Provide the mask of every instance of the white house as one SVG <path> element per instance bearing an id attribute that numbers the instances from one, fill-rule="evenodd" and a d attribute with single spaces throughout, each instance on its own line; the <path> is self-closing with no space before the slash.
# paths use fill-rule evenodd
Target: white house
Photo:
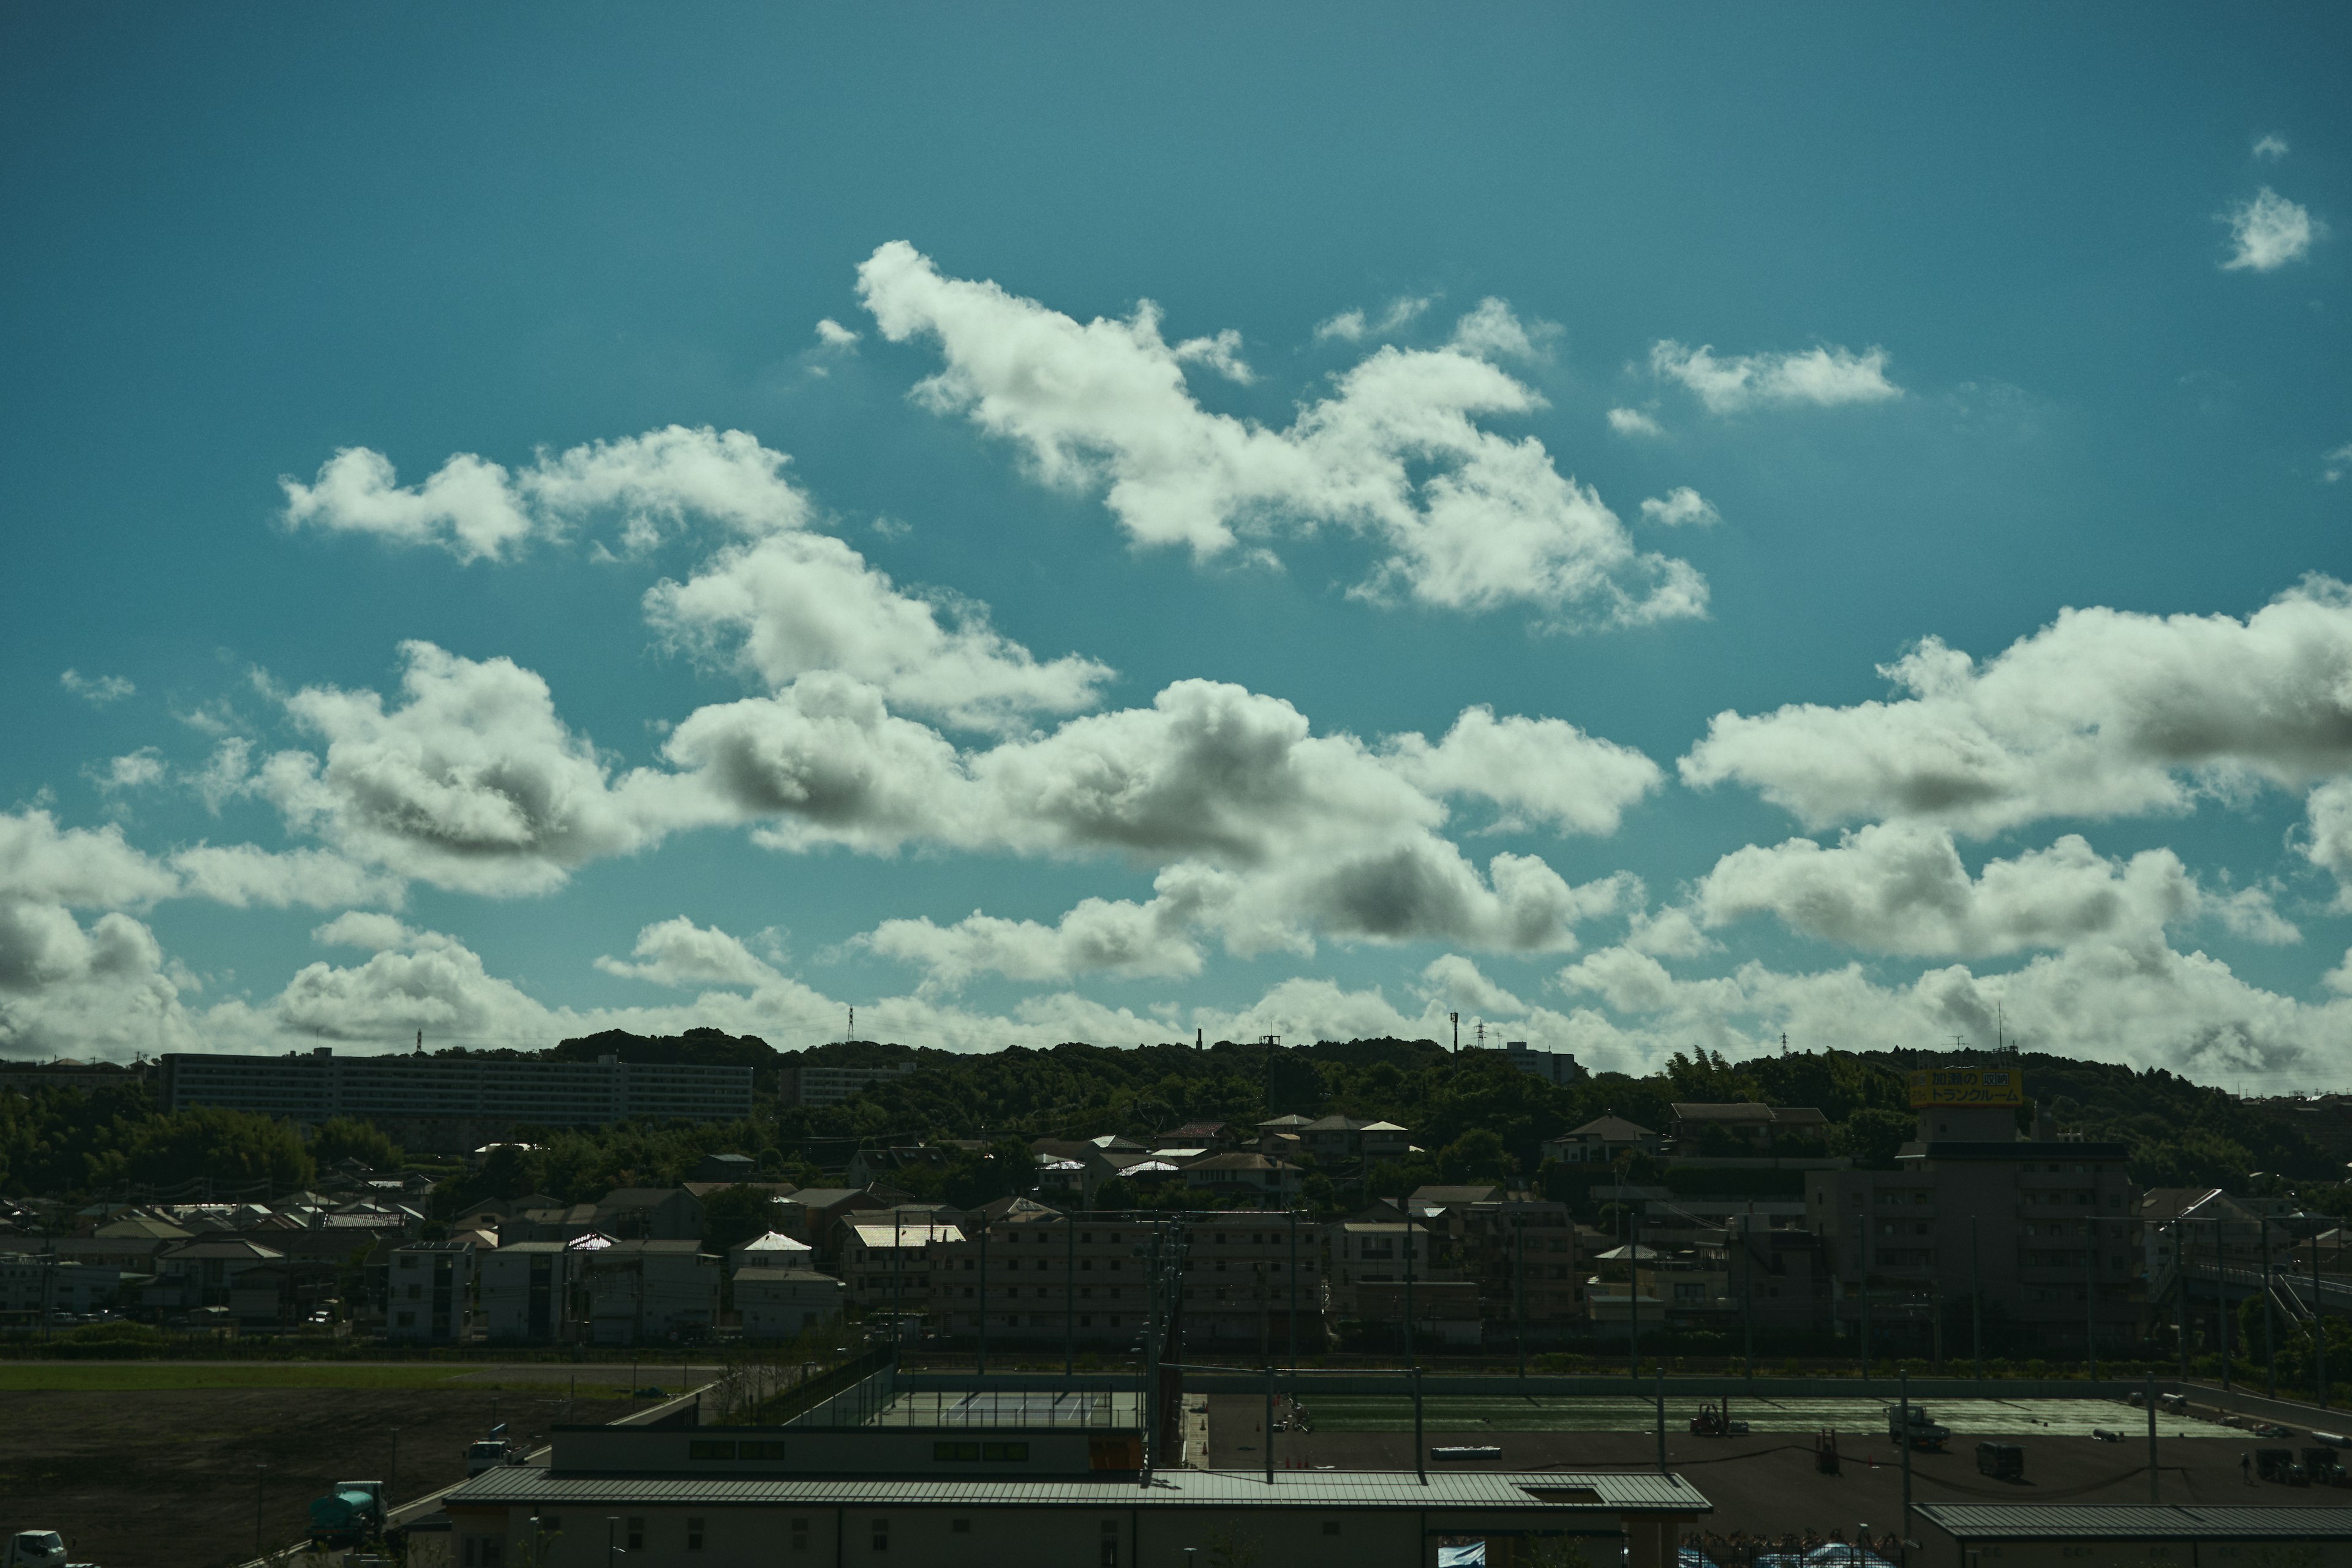
<path id="1" fill-rule="evenodd" d="M 840 1279 L 805 1268 L 753 1266 L 738 1269 L 733 1277 L 734 1298 L 743 1337 L 748 1340 L 783 1340 L 838 1321 L 842 1313 L 845 1287 Z"/>

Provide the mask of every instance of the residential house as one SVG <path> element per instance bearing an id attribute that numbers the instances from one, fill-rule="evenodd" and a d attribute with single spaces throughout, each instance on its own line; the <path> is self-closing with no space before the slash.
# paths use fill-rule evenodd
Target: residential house
<path id="1" fill-rule="evenodd" d="M 1540 1146 L 1543 1161 L 1571 1164 L 1612 1164 L 1622 1153 L 1637 1152 L 1656 1154 L 1663 1145 L 1660 1133 L 1612 1114 L 1597 1118 Z"/>
<path id="2" fill-rule="evenodd" d="M 142 1305 L 167 1312 L 185 1312 L 198 1308 L 228 1307 L 235 1277 L 259 1263 L 280 1260 L 284 1255 L 274 1248 L 243 1238 L 203 1237 L 174 1244 L 157 1256 L 154 1280 L 142 1291 Z"/>
<path id="3" fill-rule="evenodd" d="M 771 1231 L 734 1247 L 728 1254 L 730 1269 L 738 1272 L 746 1268 L 793 1269 L 804 1269 L 814 1267 L 816 1250 L 807 1243 L 775 1231 Z"/>
<path id="4" fill-rule="evenodd" d="M 613 1190 L 596 1205 L 595 1230 L 620 1239 L 699 1240 L 705 1227 L 705 1210 L 701 1200 L 683 1186 L 671 1188 L 625 1188 Z"/>
<path id="5" fill-rule="evenodd" d="M 479 1317 L 487 1337 L 495 1342 L 530 1343 L 567 1342 L 575 1338 L 579 1313 L 574 1296 L 583 1288 L 579 1262 L 584 1252 L 565 1241 L 546 1240 L 512 1243 L 478 1255 Z"/>
<path id="6" fill-rule="evenodd" d="M 1674 1147 L 1677 1156 L 1770 1156 L 1796 1139 L 1808 1152 L 1822 1152 L 1821 1142 L 1827 1131 L 1827 1119 L 1817 1107 L 1774 1107 L 1756 1102 L 1675 1102 L 1671 1105 Z"/>
<path id="7" fill-rule="evenodd" d="M 1303 1173 L 1297 1166 L 1255 1152 L 1231 1152 L 1193 1159 L 1180 1167 L 1185 1185 L 1224 1206 L 1229 1201 L 1240 1201 L 1259 1208 L 1289 1209 L 1298 1197 Z"/>

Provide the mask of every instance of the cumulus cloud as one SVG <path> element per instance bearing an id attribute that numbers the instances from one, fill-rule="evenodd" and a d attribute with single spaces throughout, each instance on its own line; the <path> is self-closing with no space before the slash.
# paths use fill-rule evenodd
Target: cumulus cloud
<path id="1" fill-rule="evenodd" d="M 600 955 L 594 967 L 616 977 L 637 979 L 675 989 L 708 984 L 758 987 L 779 979 L 778 972 L 736 938 L 715 927 L 698 927 L 688 917 L 680 916 L 644 927 L 635 942 L 632 962 Z"/>
<path id="2" fill-rule="evenodd" d="M 822 318 L 816 324 L 814 331 L 820 343 L 826 348 L 840 350 L 851 348 L 861 341 L 861 335 L 856 331 L 830 318 Z"/>
<path id="3" fill-rule="evenodd" d="M 1414 785 L 1433 795 L 1482 797 L 1504 808 L 1498 829 L 1519 831 L 1533 820 L 1563 831 L 1607 835 L 1617 831 L 1624 809 L 1661 785 L 1664 773 L 1644 753 L 1588 734 L 1563 721 L 1509 716 L 1498 720 L 1488 706 L 1465 709 L 1444 738 L 1433 745 L 1418 732 L 1389 737 L 1381 744 L 1391 768 Z"/>
<path id="4" fill-rule="evenodd" d="M 1646 498 L 1639 504 L 1643 521 L 1659 526 L 1711 526 L 1722 521 L 1718 510 L 1692 488 L 1686 486 L 1675 488 L 1664 498 Z"/>
<path id="5" fill-rule="evenodd" d="M 1483 973 L 1473 960 L 1460 954 L 1446 953 L 1424 966 L 1420 978 L 1424 992 L 1447 1011 L 1475 1014 L 1484 1016 L 1516 1016 L 1528 1012 L 1528 1005 Z"/>
<path id="6" fill-rule="evenodd" d="M 543 679 L 503 658 L 475 662 L 421 641 L 402 646 L 401 703 L 389 709 L 377 692 L 308 687 L 284 699 L 289 716 L 324 742 L 323 754 L 297 749 L 277 752 L 262 765 L 255 786 L 297 830 L 317 834 L 349 859 L 446 888 L 499 896 L 547 890 L 589 859 L 634 850 L 655 836 L 646 816 L 617 794 L 595 749 L 562 724 Z"/>
<path id="7" fill-rule="evenodd" d="M 145 747 L 132 752 L 112 758 L 104 768 L 91 770 L 90 775 L 100 790 L 108 794 L 146 787 L 161 782 L 166 776 L 167 769 L 160 752 L 154 747 Z"/>
<path id="8" fill-rule="evenodd" d="M 1484 358 L 1527 338 L 1498 302 L 1472 312 L 1446 349 L 1407 352 L 1385 346 L 1336 379 L 1332 395 L 1306 406 L 1286 430 L 1204 410 L 1186 385 L 1183 362 L 1160 335 L 1158 310 L 1146 302 L 1128 320 L 1082 322 L 991 284 L 947 278 L 908 244 L 883 245 L 859 269 L 859 295 L 888 340 L 935 339 L 946 365 L 917 388 L 918 399 L 939 412 L 959 414 L 1024 449 L 1042 481 L 1074 489 L 1105 488 L 1110 510 L 1139 545 L 1185 545 L 1204 559 L 1282 531 L 1337 526 L 1373 537 L 1384 553 L 1357 593 L 1378 601 L 1398 595 L 1444 609 L 1485 610 L 1520 603 L 1587 622 L 1637 623 L 1704 613 L 1706 584 L 1686 563 L 1636 552 L 1622 524 L 1591 489 L 1560 474 L 1534 437 L 1513 441 L 1480 427 L 1476 416 L 1523 414 L 1541 405 L 1538 395 Z"/>
<path id="9" fill-rule="evenodd" d="M 958 727 L 1001 731 L 1023 727 L 1035 712 L 1071 712 L 1094 706 L 1109 668 L 1074 655 L 1045 662 L 991 626 L 984 608 L 964 601 L 942 606 L 906 595 L 848 545 L 830 536 L 791 531 L 720 550 L 686 582 L 662 581 L 645 595 L 646 617 L 677 647 L 737 665 L 778 688 L 813 671 L 837 670 L 881 690 L 895 706 L 932 715 Z"/>
<path id="10" fill-rule="evenodd" d="M 404 886 L 399 879 L 371 871 L 337 854 L 309 848 L 277 853 L 250 844 L 226 846 L 199 845 L 172 852 L 168 863 L 182 878 L 182 894 L 237 908 L 300 906 L 320 908 L 363 904 L 398 905 L 404 898 Z"/>
<path id="11" fill-rule="evenodd" d="M 288 526 L 372 534 L 396 543 L 438 545 L 466 562 L 510 557 L 532 539 L 562 539 L 590 514 L 613 510 L 623 516 L 622 541 L 628 549 L 646 549 L 693 514 L 709 517 L 741 533 L 756 535 L 805 525 L 809 505 L 782 473 L 789 459 L 745 433 L 673 426 L 633 437 L 582 445 L 557 454 L 542 449 L 530 467 L 515 471 L 470 453 L 452 456 L 419 487 L 401 487 L 390 459 L 365 447 L 340 449 L 308 484 L 282 476 Z"/>
<path id="12" fill-rule="evenodd" d="M 2287 142 L 2282 136 L 2273 133 L 2264 135 L 2254 143 L 2252 152 L 2254 158 L 2273 161 L 2284 157 L 2290 150 Z"/>
<path id="13" fill-rule="evenodd" d="M 1679 768 L 1692 787 L 1743 783 L 1814 827 L 1850 821 L 1911 817 L 1980 836 L 2050 816 L 2109 817 L 2187 811 L 2200 794 L 2234 794 L 2263 783 L 2296 790 L 2352 769 L 2352 590 L 2315 576 L 2242 621 L 2224 615 L 2158 616 L 2104 608 L 2070 609 L 1983 665 L 1931 637 L 1882 672 L 1908 695 L 1843 708 L 1795 704 L 1761 715 L 1718 714 Z"/>
<path id="14" fill-rule="evenodd" d="M 60 674 L 60 684 L 68 692 L 96 706 L 103 706 L 135 694 L 136 687 L 128 678 L 111 675 L 87 678 L 69 667 Z"/>
<path id="15" fill-rule="evenodd" d="M 2231 229 L 2232 254 L 2221 264 L 2223 269 L 2248 269 L 2264 273 L 2305 258 L 2325 230 L 2304 207 L 2265 186 L 2253 197 L 2232 208 L 2226 217 Z"/>
<path id="16" fill-rule="evenodd" d="M 1659 437 L 1664 434 L 1664 426 L 1651 415 L 1642 410 L 1627 406 L 1614 406 L 1608 410 L 1606 417 L 1611 429 L 1619 435 L 1641 437 Z"/>
<path id="17" fill-rule="evenodd" d="M 1558 983 L 1570 996 L 1592 998 L 1620 1017 L 1578 1009 L 1573 1032 L 1591 1061 L 1642 1067 L 1696 1044 L 1738 1058 L 1775 1049 L 1782 1033 L 1802 1049 L 1884 1049 L 1887 1041 L 1949 1042 L 1955 1036 L 1990 1048 L 1998 1027 L 2024 1048 L 2139 1067 L 2160 1066 L 2208 1081 L 2310 1083 L 2307 1073 L 2336 1059 L 2352 1022 L 2352 998 L 2312 1005 L 2247 984 L 2221 962 L 2201 952 L 2182 953 L 2161 942 L 2088 940 L 2041 955 L 2007 973 L 1979 973 L 1957 963 L 1884 984 L 1857 963 L 1811 973 L 1786 973 L 1749 961 L 1725 975 L 1680 978 L 1652 956 L 1620 946 L 1593 952 L 1561 971 Z"/>
<path id="18" fill-rule="evenodd" d="M 1801 837 L 1769 847 L 1749 846 L 1723 858 L 1699 884 L 1695 901 L 1707 926 L 1719 926 L 1754 913 L 1770 913 L 1802 933 L 1874 952 L 1979 957 L 2033 948 L 2063 948 L 2094 939 L 2124 945 L 2161 946 L 2165 929 L 2205 913 L 2253 941 L 2291 942 L 2298 938 L 2259 890 L 2210 896 L 2169 849 L 2145 850 L 2125 862 L 2101 857 L 2080 836 L 2064 835 L 2049 847 L 1989 862 L 1971 879 L 1948 830 L 1911 823 L 1864 826 L 1832 848 Z"/>
<path id="19" fill-rule="evenodd" d="M 995 918 L 978 910 L 951 925 L 940 926 L 927 918 L 888 920 L 858 941 L 874 952 L 926 970 L 926 990 L 955 989 L 980 973 L 993 973 L 1025 982 L 1057 982 L 1093 973 L 1133 976 L 1185 977 L 1200 973 L 1202 954 L 1186 930 L 1185 909 L 1179 900 L 1155 900 L 1150 904 L 1087 898 L 1054 924 Z"/>
<path id="20" fill-rule="evenodd" d="M 1708 344 L 1692 350 L 1670 339 L 1654 344 L 1650 361 L 1653 374 L 1685 385 L 1711 414 L 1727 414 L 1759 407 L 1803 405 L 1824 406 L 1874 403 L 1900 398 L 1904 391 L 1886 377 L 1887 352 L 1875 345 L 1860 353 L 1834 345 L 1818 346 L 1809 351 L 1717 358 Z"/>

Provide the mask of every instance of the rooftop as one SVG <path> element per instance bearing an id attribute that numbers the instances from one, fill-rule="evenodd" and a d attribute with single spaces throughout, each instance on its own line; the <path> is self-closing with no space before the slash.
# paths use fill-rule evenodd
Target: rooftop
<path id="1" fill-rule="evenodd" d="M 1927 1503 L 1917 1505 L 1916 1511 L 1952 1535 L 1971 1541 L 2032 1541 L 2126 1537 L 2137 1540 L 2210 1541 L 2260 1540 L 2352 1542 L 2352 1510 L 2263 1505 L 2042 1505 Z"/>

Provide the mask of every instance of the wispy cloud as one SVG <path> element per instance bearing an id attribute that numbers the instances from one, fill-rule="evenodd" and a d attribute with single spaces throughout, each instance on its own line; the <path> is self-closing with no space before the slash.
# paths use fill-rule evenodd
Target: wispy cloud
<path id="1" fill-rule="evenodd" d="M 1763 353 L 1718 359 L 1707 344 L 1692 350 L 1671 339 L 1654 344 L 1650 360 L 1654 374 L 1683 384 L 1713 413 L 1725 414 L 1757 407 L 1804 405 L 1825 406 L 1889 401 L 1904 394 L 1885 374 L 1889 355 L 1875 345 L 1859 353 L 1837 345 L 1822 345 L 1802 353 Z"/>
<path id="2" fill-rule="evenodd" d="M 1722 521 L 1718 510 L 1692 488 L 1685 486 L 1674 489 L 1664 498 L 1644 499 L 1640 504 L 1640 512 L 1644 521 L 1658 526 L 1710 526 Z"/>
<path id="3" fill-rule="evenodd" d="M 1378 318 L 1370 318 L 1362 309 L 1348 310 L 1318 323 L 1313 334 L 1318 342 L 1339 340 L 1349 342 L 1389 335 L 1402 329 L 1426 311 L 1433 302 L 1434 296 L 1402 296 L 1391 300 Z"/>
<path id="4" fill-rule="evenodd" d="M 2352 472 L 2352 443 L 2347 443 L 2324 455 L 2324 480 L 2331 484 L 2340 481 L 2347 472 Z"/>
<path id="5" fill-rule="evenodd" d="M 2273 161 L 2285 157 L 2290 150 L 2286 140 L 2274 133 L 2264 135 L 2252 145 L 2252 154 L 2255 158 Z"/>
<path id="6" fill-rule="evenodd" d="M 862 335 L 830 318 L 824 318 L 816 323 L 814 331 L 819 342 L 825 347 L 835 349 L 847 349 L 856 344 Z"/>
<path id="7" fill-rule="evenodd" d="M 74 668 L 68 668 L 60 675 L 60 684 L 68 691 L 97 706 L 103 706 L 135 694 L 135 685 L 129 679 L 118 676 L 85 677 Z"/>
<path id="8" fill-rule="evenodd" d="M 2253 198 L 2235 207 L 2228 216 L 2235 250 L 2221 265 L 2224 269 L 2250 269 L 2264 273 L 2305 258 L 2324 229 L 2305 206 L 2284 198 L 2265 185 Z"/>
<path id="9" fill-rule="evenodd" d="M 1610 408 L 1606 417 L 1612 431 L 1624 436 L 1656 437 L 1664 435 L 1664 426 L 1648 413 L 1627 405 Z"/>

